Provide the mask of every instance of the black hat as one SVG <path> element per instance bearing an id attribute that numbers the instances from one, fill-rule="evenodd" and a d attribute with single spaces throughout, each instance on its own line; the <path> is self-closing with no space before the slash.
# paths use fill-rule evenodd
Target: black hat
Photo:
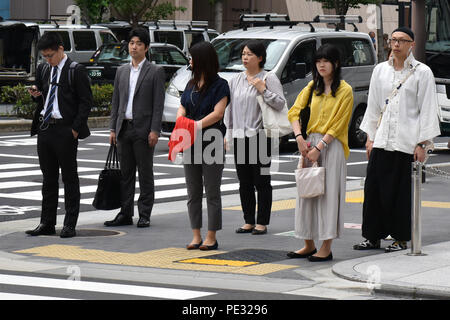
<path id="1" fill-rule="evenodd" d="M 391 33 L 400 32 L 402 32 L 410 36 L 413 41 L 414 39 L 414 34 L 412 30 L 407 27 L 400 27 L 396 29 Z"/>

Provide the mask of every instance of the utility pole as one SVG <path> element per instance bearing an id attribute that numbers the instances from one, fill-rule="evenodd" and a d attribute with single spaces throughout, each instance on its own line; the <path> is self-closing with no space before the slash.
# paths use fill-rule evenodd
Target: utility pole
<path id="1" fill-rule="evenodd" d="M 415 40 L 416 44 L 413 50 L 414 55 L 417 60 L 425 63 L 426 59 L 425 49 L 426 39 L 425 16 L 426 12 L 425 5 L 425 0 L 412 0 L 412 21 L 411 26 L 415 36 Z"/>
<path id="2" fill-rule="evenodd" d="M 382 7 L 382 0 L 381 0 L 376 3 L 377 20 L 377 37 L 376 44 L 378 63 L 379 63 L 383 62 L 387 57 L 385 59 L 384 55 L 383 36 L 383 26 Z"/>

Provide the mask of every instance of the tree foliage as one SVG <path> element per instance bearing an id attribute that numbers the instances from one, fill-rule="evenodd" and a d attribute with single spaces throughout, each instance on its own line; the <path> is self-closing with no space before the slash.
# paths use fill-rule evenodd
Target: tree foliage
<path id="1" fill-rule="evenodd" d="M 335 9 L 337 15 L 346 15 L 347 11 L 351 8 L 360 8 L 360 4 L 361 5 L 375 4 L 381 1 L 379 0 L 312 0 L 314 1 L 322 3 L 323 8 L 330 9 Z"/>
<path id="2" fill-rule="evenodd" d="M 112 16 L 118 20 L 122 20 L 130 22 L 134 26 L 138 25 L 140 22 L 152 20 L 165 19 L 177 11 L 181 11 L 183 12 L 187 9 L 183 7 L 177 7 L 169 2 L 160 3 L 159 0 L 79 0 L 75 0 L 75 3 L 81 8 L 83 15 L 87 18 L 89 23 L 95 23 L 102 22 L 102 16 L 106 9 L 111 8 Z"/>

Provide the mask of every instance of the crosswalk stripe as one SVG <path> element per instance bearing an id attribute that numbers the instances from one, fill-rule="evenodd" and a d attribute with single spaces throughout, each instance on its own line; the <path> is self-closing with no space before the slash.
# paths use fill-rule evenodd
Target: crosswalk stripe
<path id="1" fill-rule="evenodd" d="M 0 166 L 0 170 L 21 169 L 35 167 L 36 167 L 40 166 L 37 164 L 19 163 L 11 163 L 9 164 L 1 164 Z"/>
<path id="2" fill-rule="evenodd" d="M 212 292 L 177 289 L 146 286 L 129 285 L 106 283 L 100 282 L 78 281 L 23 276 L 7 275 L 0 275 L 0 284 L 23 286 L 30 286 L 46 288 L 51 288 L 94 292 L 139 296 L 167 299 L 183 300 L 199 298 L 217 294 Z"/>
<path id="3" fill-rule="evenodd" d="M 11 189 L 15 188 L 28 187 L 39 186 L 42 184 L 40 183 L 33 182 L 19 181 L 9 181 L 7 182 L 0 182 L 0 189 Z"/>
<path id="4" fill-rule="evenodd" d="M 45 296 L 34 295 L 18 294 L 10 293 L 0 292 L 0 301 L 15 300 L 76 300 L 78 299 L 65 298 Z"/>
<path id="5" fill-rule="evenodd" d="M 22 177 L 27 176 L 25 177 L 32 176 L 42 176 L 42 171 L 40 170 L 29 170 L 25 171 L 16 171 L 0 172 L 0 179 L 15 177 Z M 77 172 L 82 172 L 97 171 L 100 169 L 98 168 L 79 167 Z"/>

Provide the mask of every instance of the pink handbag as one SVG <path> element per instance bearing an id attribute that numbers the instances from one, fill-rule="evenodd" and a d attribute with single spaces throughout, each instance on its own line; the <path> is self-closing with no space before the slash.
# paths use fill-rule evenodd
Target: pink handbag
<path id="1" fill-rule="evenodd" d="M 325 188 L 325 167 L 319 167 L 317 161 L 313 163 L 311 167 L 304 167 L 305 157 L 300 156 L 298 167 L 295 171 L 295 176 L 298 194 L 300 198 L 312 198 L 320 196 L 324 194 Z"/>

